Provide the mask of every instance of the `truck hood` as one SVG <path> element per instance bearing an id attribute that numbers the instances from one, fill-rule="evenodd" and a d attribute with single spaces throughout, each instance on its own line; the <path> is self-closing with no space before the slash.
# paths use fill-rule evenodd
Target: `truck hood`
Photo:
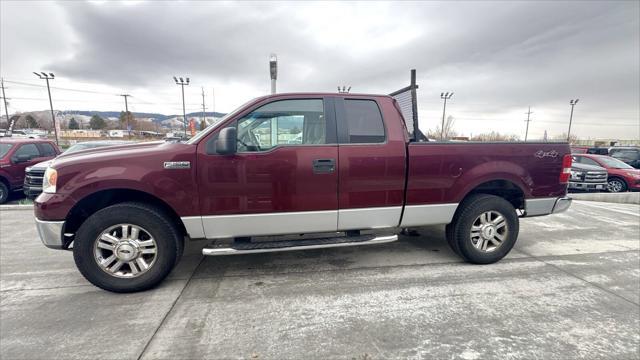
<path id="1" fill-rule="evenodd" d="M 601 171 L 606 172 L 606 169 L 602 167 L 598 166 L 585 164 L 579 163 L 573 163 L 572 166 L 572 170 L 589 171 Z"/>
<path id="2" fill-rule="evenodd" d="M 95 153 L 115 151 L 132 149 L 137 148 L 143 148 L 156 145 L 166 143 L 163 141 L 154 141 L 150 142 L 145 142 L 129 144 L 112 145 L 81 150 L 70 153 L 63 153 L 57 157 L 57 159 L 70 157 L 78 155 L 92 154 Z"/>
<path id="3" fill-rule="evenodd" d="M 196 146 L 183 143 L 173 143 L 161 141 L 148 142 L 133 144 L 128 144 L 83 150 L 66 155 L 62 155 L 54 159 L 50 165 L 57 169 L 70 165 L 74 165 L 83 163 L 92 164 L 105 160 L 117 160 L 121 162 L 126 166 L 127 161 L 133 158 L 148 156 L 161 158 L 165 157 L 170 157 L 174 150 L 189 147 L 195 152 Z"/>

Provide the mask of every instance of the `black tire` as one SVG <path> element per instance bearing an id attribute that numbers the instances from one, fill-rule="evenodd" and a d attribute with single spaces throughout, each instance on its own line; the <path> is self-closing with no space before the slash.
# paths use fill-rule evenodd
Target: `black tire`
<path id="1" fill-rule="evenodd" d="M 463 258 L 467 262 L 478 264 L 490 264 L 498 261 L 508 254 L 515 244 L 519 231 L 519 220 L 517 214 L 513 205 L 506 200 L 498 196 L 483 194 L 477 194 L 469 197 L 461 203 L 454 217 L 453 222 L 446 227 L 447 241 L 454 252 Z M 506 228 L 503 233 L 504 239 L 501 244 L 491 251 L 483 251 L 475 247 L 471 235 L 471 227 L 480 215 L 490 211 L 498 213 L 504 217 L 506 224 Z"/>
<path id="2" fill-rule="evenodd" d="M 77 232 L 74 241 L 73 252 L 76 265 L 84 277 L 93 284 L 105 290 L 121 293 L 143 291 L 154 287 L 162 281 L 171 271 L 178 262 L 184 247 L 183 238 L 171 218 L 158 209 L 154 207 L 139 203 L 121 203 L 101 209 L 88 218 L 81 226 Z M 95 243 L 102 232 L 111 227 L 120 224 L 132 224 L 145 229 L 155 239 L 156 245 L 155 261 L 148 270 L 137 277 L 129 278 L 116 277 L 108 273 L 99 266 L 94 256 L 94 249 Z"/>
<path id="3" fill-rule="evenodd" d="M 616 177 L 612 177 L 608 179 L 608 183 L 607 190 L 609 192 L 617 193 L 622 192 L 626 192 L 628 188 L 626 181 L 620 178 Z"/>
<path id="4" fill-rule="evenodd" d="M 0 204 L 4 204 L 7 200 L 9 195 L 9 190 L 7 185 L 2 181 L 0 181 Z"/>

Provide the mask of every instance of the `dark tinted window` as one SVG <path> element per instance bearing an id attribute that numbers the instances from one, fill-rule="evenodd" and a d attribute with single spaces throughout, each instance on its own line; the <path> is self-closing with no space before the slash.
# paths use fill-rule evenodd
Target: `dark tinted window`
<path id="1" fill-rule="evenodd" d="M 21 145 L 16 151 L 13 156 L 17 157 L 21 155 L 27 155 L 31 158 L 39 157 L 40 155 L 39 151 L 36 146 L 35 144 L 24 144 L 26 145 Z"/>
<path id="2" fill-rule="evenodd" d="M 379 109 L 375 101 L 369 100 L 360 100 L 346 99 L 344 103 L 346 120 L 347 124 L 349 140 L 350 143 L 381 143 L 385 141 L 385 132 L 382 117 Z"/>
<path id="3" fill-rule="evenodd" d="M 57 155 L 52 145 L 47 143 L 44 143 L 39 145 L 43 157 L 48 157 Z"/>

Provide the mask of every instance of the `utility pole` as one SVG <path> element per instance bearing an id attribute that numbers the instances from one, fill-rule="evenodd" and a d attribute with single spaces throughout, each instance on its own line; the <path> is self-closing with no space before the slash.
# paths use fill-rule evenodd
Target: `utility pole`
<path id="1" fill-rule="evenodd" d="M 441 129 L 441 140 L 444 140 L 444 130 L 445 118 L 446 106 L 447 100 L 451 98 L 452 97 L 454 93 L 452 91 L 451 93 L 447 92 L 445 93 L 441 93 L 441 99 L 445 100 L 444 101 L 443 110 L 442 122 Z"/>
<path id="2" fill-rule="evenodd" d="M 276 54 L 271 54 L 270 57 L 270 67 L 271 87 L 271 94 L 275 94 L 276 92 L 277 69 L 277 58 Z"/>
<path id="3" fill-rule="evenodd" d="M 184 87 L 185 85 L 189 85 L 190 81 L 190 80 L 187 76 L 186 78 L 186 82 L 181 76 L 179 79 L 174 76 L 173 78 L 176 84 L 181 86 L 182 88 L 182 92 L 183 112 L 183 116 L 184 132 L 185 138 L 187 137 L 187 133 L 186 114 L 185 102 L 184 91 Z"/>
<path id="4" fill-rule="evenodd" d="M 571 99 L 569 103 L 571 106 L 570 118 L 568 131 L 567 136 L 567 142 L 571 141 L 570 140 L 570 134 L 572 122 L 572 119 L 574 110 L 574 106 L 578 103 L 579 99 Z"/>
<path id="5" fill-rule="evenodd" d="M 121 95 L 124 99 L 125 103 L 125 114 L 127 130 L 130 137 L 129 120 L 129 116 L 128 103 L 127 98 L 132 95 L 126 94 L 121 94 L 120 97 Z"/>
<path id="6" fill-rule="evenodd" d="M 7 119 L 7 129 L 8 131 L 12 131 L 12 127 L 13 127 L 10 121 L 8 113 L 7 99 L 6 97 L 4 83 L 3 78 L 0 78 L 0 85 L 2 89 L 2 95 L 4 103 L 6 117 Z"/>
<path id="7" fill-rule="evenodd" d="M 206 120 L 205 103 L 205 96 L 204 89 L 202 86 L 202 105 L 203 115 L 202 122 L 203 120 L 205 124 L 207 124 Z M 204 129 L 199 129 L 202 130 Z"/>
<path id="8" fill-rule="evenodd" d="M 51 80 L 55 78 L 54 74 L 50 72 L 51 73 L 40 72 L 42 73 L 32 72 L 41 79 L 45 79 L 47 87 L 50 105 L 51 114 L 52 118 L 52 122 L 54 130 L 56 145 L 59 145 L 58 136 L 55 117 L 53 108 L 51 95 L 49 82 L 50 78 Z"/>
<path id="9" fill-rule="evenodd" d="M 525 142 L 527 141 L 529 125 L 530 120 L 530 116 L 533 112 L 532 113 L 529 105 L 528 112 L 524 114 L 527 114 L 527 120 L 525 120 L 526 124 L 525 141 Z"/>
<path id="10" fill-rule="evenodd" d="M 214 116 L 214 122 L 215 120 L 215 88 L 212 88 L 212 112 L 214 113 L 213 118 Z"/>

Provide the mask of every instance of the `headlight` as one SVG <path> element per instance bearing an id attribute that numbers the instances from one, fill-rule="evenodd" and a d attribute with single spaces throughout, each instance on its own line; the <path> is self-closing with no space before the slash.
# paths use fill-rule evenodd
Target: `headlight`
<path id="1" fill-rule="evenodd" d="M 33 167 L 26 167 L 25 170 L 26 173 L 30 172 L 32 168 Z"/>
<path id="2" fill-rule="evenodd" d="M 583 172 L 577 171 L 573 171 L 572 169 L 571 174 L 571 178 L 576 178 L 578 179 L 582 177 L 583 176 Z"/>
<path id="3" fill-rule="evenodd" d="M 48 193 L 56 193 L 57 176 L 57 172 L 54 168 L 48 167 L 45 172 L 43 182 L 43 192 Z"/>

